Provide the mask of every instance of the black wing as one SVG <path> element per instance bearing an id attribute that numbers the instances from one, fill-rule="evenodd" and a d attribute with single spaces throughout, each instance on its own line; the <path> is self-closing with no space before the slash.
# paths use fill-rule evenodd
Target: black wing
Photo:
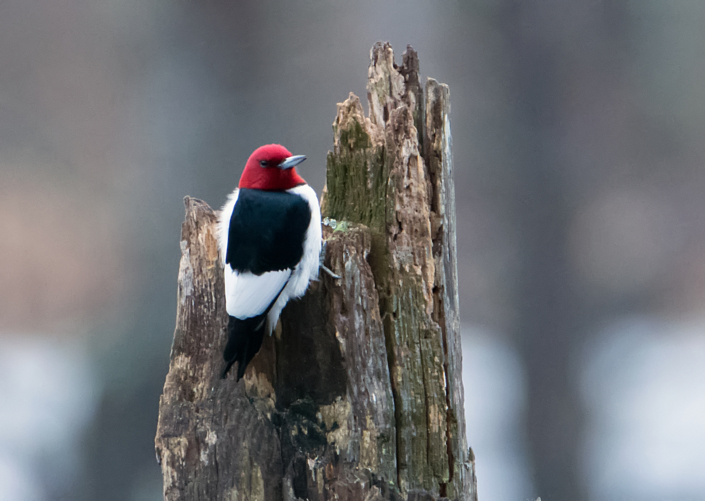
<path id="1" fill-rule="evenodd" d="M 311 216 L 308 202 L 300 196 L 286 192 L 271 192 L 249 189 L 240 189 L 230 220 L 226 261 L 234 270 L 242 272 L 249 271 L 256 275 L 271 271 L 293 269 L 302 258 L 304 241 L 309 225 Z"/>

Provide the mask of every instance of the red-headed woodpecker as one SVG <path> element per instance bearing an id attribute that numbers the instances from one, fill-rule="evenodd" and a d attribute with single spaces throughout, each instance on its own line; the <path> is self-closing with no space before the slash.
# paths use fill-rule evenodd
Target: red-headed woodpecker
<path id="1" fill-rule="evenodd" d="M 225 378 L 231 366 L 238 361 L 237 380 L 242 378 L 249 363 L 261 347 L 265 332 L 271 335 L 282 310 L 290 299 L 303 296 L 310 280 L 317 278 L 322 241 L 320 208 L 315 192 L 296 172 L 295 166 L 306 159 L 302 154 L 294 156 L 282 145 L 270 144 L 256 149 L 248 159 L 238 186 L 229 197 L 219 215 L 218 230 L 219 247 L 224 267 L 226 309 L 229 315 L 228 341 L 223 354 L 226 365 L 221 377 Z"/>

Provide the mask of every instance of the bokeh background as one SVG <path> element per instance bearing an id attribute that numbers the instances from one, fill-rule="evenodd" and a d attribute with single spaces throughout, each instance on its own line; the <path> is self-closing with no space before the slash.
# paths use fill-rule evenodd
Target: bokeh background
<path id="1" fill-rule="evenodd" d="M 575 0 L 298 0 L 155 0 L 1 0 L 0 5 L 0 499 L 16 501 L 91 500 L 160 500 L 161 478 L 153 448 L 158 402 L 166 372 L 174 322 L 183 196 L 192 195 L 219 207 L 236 183 L 248 154 L 262 143 L 279 142 L 309 158 L 299 171 L 321 193 L 336 107 L 352 91 L 364 98 L 369 49 L 377 39 L 392 42 L 399 60 L 408 42 L 419 52 L 422 74 L 450 84 L 457 196 L 459 267 L 468 439 L 476 454 L 481 501 L 556 500 L 705 500 L 705 3 L 698 0 L 581 1 Z"/>

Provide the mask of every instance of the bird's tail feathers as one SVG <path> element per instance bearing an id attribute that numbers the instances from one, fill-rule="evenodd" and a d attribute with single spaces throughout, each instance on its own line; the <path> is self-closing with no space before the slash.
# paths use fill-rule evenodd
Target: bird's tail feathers
<path id="1" fill-rule="evenodd" d="M 225 379 L 229 370 L 235 362 L 238 362 L 237 382 L 243 377 L 246 367 L 261 347 L 265 332 L 272 333 L 279 315 L 286 302 L 284 300 L 280 307 L 275 306 L 278 302 L 282 293 L 288 283 L 288 279 L 284 284 L 275 298 L 263 313 L 254 317 L 240 319 L 229 315 L 228 340 L 223 355 L 226 366 L 220 378 Z M 270 313 L 274 307 L 277 311 L 273 322 Z"/>
<path id="2" fill-rule="evenodd" d="M 236 362 L 238 363 L 237 374 L 237 382 L 242 378 L 249 363 L 261 347 L 265 333 L 266 319 L 266 313 L 256 317 L 241 319 L 231 316 L 229 317 L 228 334 L 228 341 L 222 356 L 226 362 L 226 366 L 221 376 L 224 379 L 232 366 Z"/>

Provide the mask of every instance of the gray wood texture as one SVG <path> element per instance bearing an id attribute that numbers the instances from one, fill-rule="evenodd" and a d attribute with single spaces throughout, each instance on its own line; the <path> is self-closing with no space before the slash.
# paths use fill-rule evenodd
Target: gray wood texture
<path id="1" fill-rule="evenodd" d="M 454 201 L 448 87 L 429 79 L 424 90 L 419 84 L 417 55 L 410 47 L 397 68 L 390 45 L 379 43 L 372 48 L 368 87 L 370 117 L 365 116 L 358 98 L 352 95 L 338 107 L 323 199 L 325 263 L 340 279 L 322 273 L 303 299 L 288 304 L 273 337 L 267 338 L 239 384 L 233 376 L 219 380 L 227 322 L 222 276 L 215 236 L 215 213 L 203 202 L 186 197 L 186 218 L 182 230 L 176 326 L 169 370 L 161 401 L 155 449 L 163 471 L 165 500 L 397 500 L 476 499 L 474 460 L 465 439 L 457 285 Z"/>

